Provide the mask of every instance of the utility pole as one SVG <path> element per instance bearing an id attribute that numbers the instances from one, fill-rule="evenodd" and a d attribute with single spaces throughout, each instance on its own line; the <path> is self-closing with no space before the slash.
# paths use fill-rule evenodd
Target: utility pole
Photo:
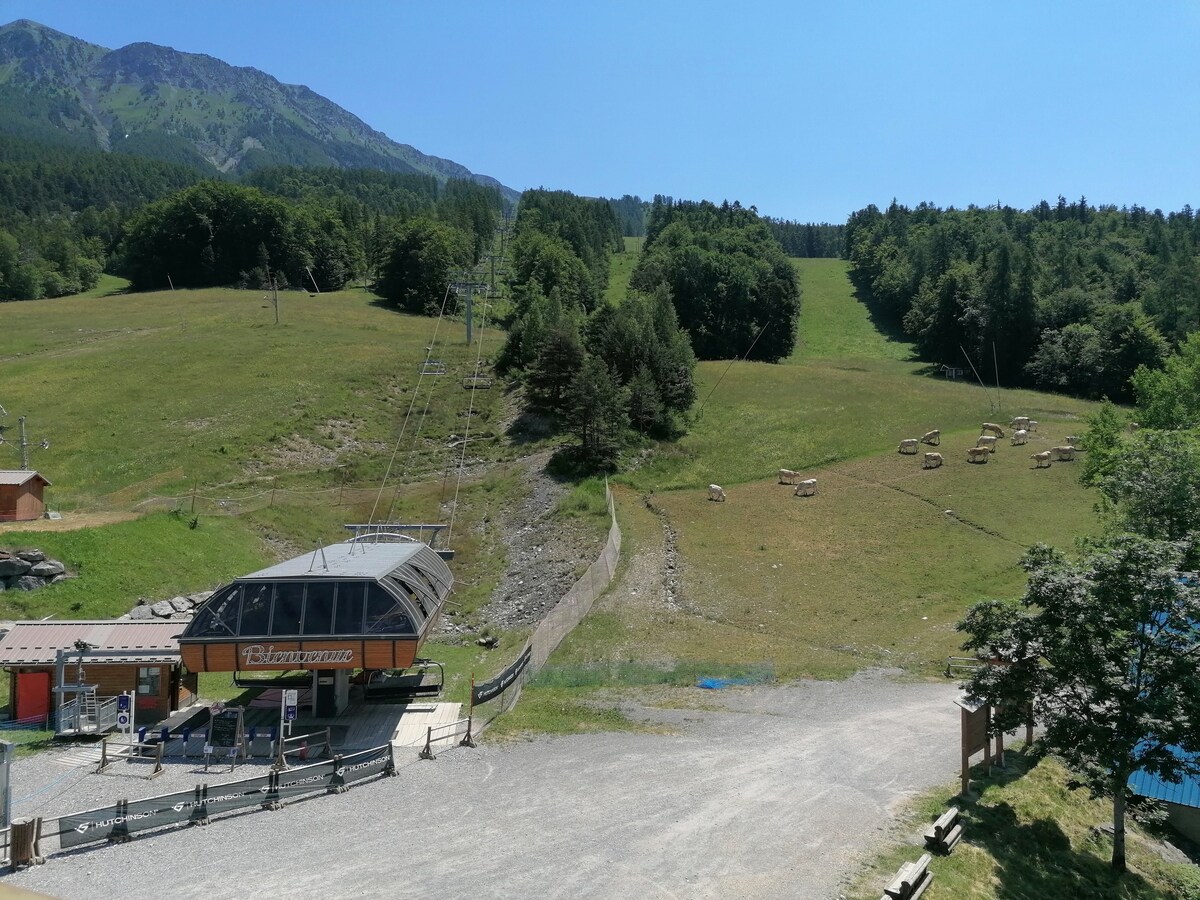
<path id="1" fill-rule="evenodd" d="M 26 416 L 20 416 L 18 420 L 19 426 L 19 437 L 18 448 L 21 459 L 21 470 L 29 470 L 29 442 L 26 430 Z M 51 443 L 46 439 L 42 439 L 39 443 L 40 449 L 49 449 Z M 2 435 L 0 436 L 0 444 L 6 443 Z"/>

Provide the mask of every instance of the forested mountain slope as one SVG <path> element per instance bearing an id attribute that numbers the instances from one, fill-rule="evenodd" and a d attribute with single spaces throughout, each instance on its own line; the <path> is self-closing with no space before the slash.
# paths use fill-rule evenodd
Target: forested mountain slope
<path id="1" fill-rule="evenodd" d="M 244 172 L 272 165 L 363 167 L 470 180 L 499 188 L 510 202 L 518 195 L 491 177 L 474 174 L 458 163 L 422 153 L 410 145 L 398 143 L 305 86 L 284 84 L 257 69 L 233 66 L 212 57 L 141 42 L 111 51 L 24 19 L 0 27 L 0 133 L 144 155 L 221 172 Z"/>

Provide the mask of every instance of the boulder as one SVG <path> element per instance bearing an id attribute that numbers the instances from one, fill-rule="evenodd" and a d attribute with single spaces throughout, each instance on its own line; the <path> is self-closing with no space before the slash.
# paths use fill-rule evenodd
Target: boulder
<path id="1" fill-rule="evenodd" d="M 129 619 L 134 620 L 145 620 L 155 618 L 149 606 L 139 605 L 132 608 L 128 614 Z"/>
<path id="2" fill-rule="evenodd" d="M 17 551 L 15 555 L 21 559 L 31 563 L 39 563 L 43 561 L 47 558 L 45 553 L 39 549 L 30 549 L 26 550 Z"/>
<path id="3" fill-rule="evenodd" d="M 44 586 L 45 582 L 39 577 L 32 575 L 21 575 L 14 578 L 9 579 L 7 585 L 9 590 L 28 591 L 33 591 L 39 589 Z"/>
<path id="4" fill-rule="evenodd" d="M 191 601 L 184 597 L 176 596 L 168 601 L 176 613 L 190 613 L 192 606 Z"/>
<path id="5" fill-rule="evenodd" d="M 150 606 L 153 615 L 163 618 L 169 618 L 176 611 L 169 601 L 159 601 Z"/>
<path id="6" fill-rule="evenodd" d="M 187 595 L 187 599 L 191 600 L 194 606 L 198 607 L 199 606 L 213 595 L 214 591 L 200 591 Z"/>
<path id="7" fill-rule="evenodd" d="M 65 574 L 59 574 L 50 578 L 48 581 L 49 584 L 56 584 L 68 580 L 68 576 Z"/>
<path id="8" fill-rule="evenodd" d="M 34 564 L 30 570 L 30 574 L 44 578 L 51 578 L 65 573 L 65 566 L 60 562 L 56 560 L 46 560 Z"/>
<path id="9" fill-rule="evenodd" d="M 5 554 L 7 555 L 0 556 L 0 578 L 11 578 L 26 575 L 32 567 L 31 563 L 14 556 Z"/>

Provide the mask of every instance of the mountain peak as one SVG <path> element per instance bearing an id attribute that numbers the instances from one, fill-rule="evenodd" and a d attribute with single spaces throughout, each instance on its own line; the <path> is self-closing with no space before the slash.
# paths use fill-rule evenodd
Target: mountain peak
<path id="1" fill-rule="evenodd" d="M 515 200 L 519 194 L 489 177 L 476 175 L 460 164 L 424 154 L 369 127 L 363 120 L 306 87 L 286 84 L 255 68 L 234 66 L 209 55 L 182 52 L 146 41 L 109 51 L 25 18 L 0 26 L 0 68 L 0 104 L 3 108 L 6 95 L 15 114 L 0 115 L 0 131 L 28 136 L 56 129 L 109 150 L 109 134 L 121 135 L 122 149 L 173 161 L 210 166 L 222 172 L 239 172 L 276 164 L 375 168 L 387 171 L 422 172 L 439 178 L 467 178 L 500 188 L 506 199 Z"/>

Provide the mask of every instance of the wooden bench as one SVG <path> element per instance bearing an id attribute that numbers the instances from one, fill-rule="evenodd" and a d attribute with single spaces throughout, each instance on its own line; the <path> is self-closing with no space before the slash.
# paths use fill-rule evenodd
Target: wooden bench
<path id="1" fill-rule="evenodd" d="M 885 888 L 881 900 L 914 900 L 922 896 L 932 882 L 933 874 L 927 869 L 932 858 L 930 854 L 925 853 L 916 861 L 903 864 L 891 882 Z"/>
<path id="2" fill-rule="evenodd" d="M 927 848 L 949 854 L 961 839 L 963 830 L 960 818 L 960 810 L 956 807 L 950 807 L 943 815 L 939 817 L 925 833 L 924 837 Z"/>

